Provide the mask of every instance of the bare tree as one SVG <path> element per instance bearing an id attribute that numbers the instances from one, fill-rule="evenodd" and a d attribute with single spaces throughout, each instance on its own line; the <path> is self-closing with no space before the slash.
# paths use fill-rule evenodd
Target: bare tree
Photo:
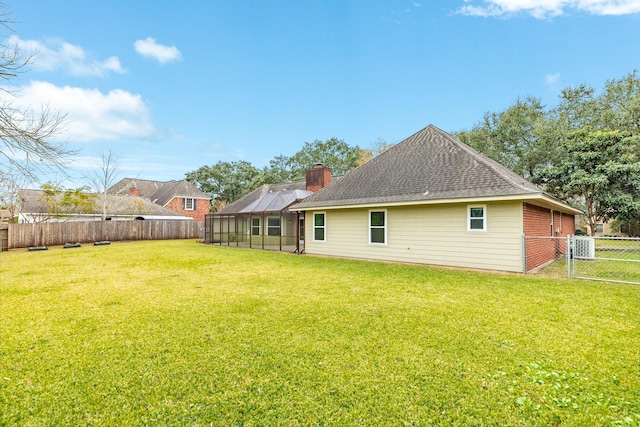
<path id="1" fill-rule="evenodd" d="M 103 152 L 99 164 L 88 178 L 96 192 L 99 193 L 99 200 L 102 216 L 102 221 L 106 220 L 108 206 L 107 191 L 115 182 L 118 176 L 120 170 L 117 158 L 113 156 L 112 152 L 110 150 L 106 152 Z"/>
<path id="2" fill-rule="evenodd" d="M 11 88 L 10 83 L 12 79 L 27 71 L 29 65 L 33 60 L 33 55 L 21 52 L 18 46 L 12 46 L 3 43 L 0 47 L 0 79 L 5 81 L 6 85 L 0 86 L 0 167 L 17 172 L 30 179 L 35 179 L 37 171 L 52 170 L 63 171 L 69 157 L 76 152 L 67 148 L 65 143 L 55 141 L 62 131 L 66 116 L 59 112 L 53 110 L 47 105 L 42 105 L 39 110 L 17 106 L 16 100 L 19 96 L 19 91 Z M 0 26 L 10 31 L 11 15 L 4 4 L 0 3 Z"/>
<path id="3" fill-rule="evenodd" d="M 13 219 L 15 217 L 18 205 L 18 197 L 20 189 L 25 188 L 26 180 L 22 175 L 14 172 L 0 170 L 0 209 L 6 209 L 10 214 Z"/>

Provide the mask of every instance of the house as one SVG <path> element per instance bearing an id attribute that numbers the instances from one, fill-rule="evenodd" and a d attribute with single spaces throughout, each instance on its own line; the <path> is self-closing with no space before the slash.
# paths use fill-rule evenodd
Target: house
<path id="1" fill-rule="evenodd" d="M 310 254 L 516 272 L 525 272 L 552 260 L 565 250 L 561 240 L 546 240 L 539 252 L 540 241 L 523 237 L 561 237 L 574 234 L 574 218 L 580 211 L 549 195 L 532 183 L 494 161 L 480 154 L 442 130 L 430 125 L 385 152 L 288 208 L 289 212 L 298 212 L 305 227 L 300 233 L 304 246 L 297 249 Z"/>
<path id="2" fill-rule="evenodd" d="M 602 221 L 595 224 L 595 236 L 603 237 L 604 236 L 613 236 L 620 237 L 627 236 L 627 234 L 621 230 L 619 224 L 616 228 L 612 228 L 612 222 L 602 222 Z M 586 234 L 591 235 L 591 228 L 587 221 L 583 219 L 582 224 L 586 230 Z"/>
<path id="3" fill-rule="evenodd" d="M 191 183 L 185 180 L 175 181 L 175 180 L 163 182 L 130 178 L 124 178 L 108 189 L 107 193 L 112 195 L 141 197 L 163 207 L 167 208 L 181 215 L 189 217 L 199 221 L 204 221 L 205 215 L 209 213 L 211 198 L 206 194 L 198 189 Z"/>
<path id="4" fill-rule="evenodd" d="M 81 207 L 61 206 L 56 203 L 49 203 L 43 190 L 21 189 L 18 194 L 16 214 L 19 223 L 57 222 L 64 221 L 99 221 L 103 219 L 103 213 L 99 195 L 91 195 L 91 203 Z M 180 214 L 141 197 L 131 196 L 108 195 L 106 200 L 107 212 L 106 220 L 191 220 L 193 219 Z M 58 195 L 57 200 L 61 199 L 62 195 Z"/>
<path id="5" fill-rule="evenodd" d="M 304 226 L 303 217 L 298 213 L 290 212 L 289 207 L 302 200 L 330 183 L 332 179 L 331 169 L 321 165 L 317 165 L 306 172 L 306 180 L 296 182 L 280 184 L 265 184 L 215 213 L 207 216 L 205 224 L 205 243 L 209 243 L 230 246 L 289 251 L 297 253 L 304 244 Z"/>

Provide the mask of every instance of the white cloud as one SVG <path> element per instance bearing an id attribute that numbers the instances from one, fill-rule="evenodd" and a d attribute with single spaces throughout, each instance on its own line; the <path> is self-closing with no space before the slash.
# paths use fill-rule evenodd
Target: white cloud
<path id="1" fill-rule="evenodd" d="M 96 89 L 89 89 L 69 86 L 59 87 L 47 82 L 33 81 L 26 85 L 18 88 L 4 88 L 18 93 L 17 97 L 11 100 L 13 106 L 23 109 L 36 109 L 43 105 L 47 105 L 52 109 L 67 114 L 67 123 L 65 127 L 64 137 L 73 142 L 86 142 L 100 140 L 116 140 L 128 137 L 149 137 L 155 132 L 147 107 L 140 95 L 117 89 L 104 93 Z"/>
<path id="2" fill-rule="evenodd" d="M 181 52 L 174 46 L 167 46 L 157 43 L 152 37 L 145 38 L 147 39 L 135 41 L 134 45 L 136 52 L 145 57 L 148 57 L 156 60 L 161 63 L 165 63 L 177 61 L 181 59 Z"/>
<path id="3" fill-rule="evenodd" d="M 481 6 L 471 4 L 474 0 L 464 0 L 465 5 L 459 9 L 458 13 L 471 16 L 490 17 L 508 17 L 521 12 L 529 14 L 538 19 L 546 19 L 565 14 L 569 10 L 583 11 L 595 15 L 622 15 L 640 13 L 640 0 L 480 0 Z"/>
<path id="4" fill-rule="evenodd" d="M 26 55 L 34 55 L 32 68 L 41 71 L 52 71 L 63 70 L 74 76 L 104 76 L 109 72 L 124 73 L 125 71 L 117 57 L 113 56 L 101 61 L 93 59 L 82 47 L 68 43 L 60 39 L 50 39 L 45 42 L 41 42 L 36 40 L 23 40 L 19 37 L 14 35 L 7 40 L 6 45 L 15 47 Z"/>
<path id="5" fill-rule="evenodd" d="M 552 85 L 558 82 L 560 78 L 560 74 L 559 73 L 556 73 L 552 74 L 547 74 L 544 79 L 545 84 L 548 85 Z"/>

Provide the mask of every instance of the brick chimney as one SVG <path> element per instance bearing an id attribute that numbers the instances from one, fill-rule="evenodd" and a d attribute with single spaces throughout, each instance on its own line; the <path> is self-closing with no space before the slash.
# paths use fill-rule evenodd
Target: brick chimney
<path id="1" fill-rule="evenodd" d="M 135 186 L 133 186 L 129 188 L 129 195 L 132 196 L 140 196 L 140 193 L 137 187 Z"/>
<path id="2" fill-rule="evenodd" d="M 328 185 L 331 183 L 331 169 L 320 164 L 316 164 L 313 168 L 306 170 L 306 190 L 313 192 L 315 192 Z"/>

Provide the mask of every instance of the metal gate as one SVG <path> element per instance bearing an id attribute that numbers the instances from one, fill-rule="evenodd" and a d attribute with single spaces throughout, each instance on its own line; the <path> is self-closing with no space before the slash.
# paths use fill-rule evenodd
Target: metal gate
<path id="1" fill-rule="evenodd" d="M 640 238 L 606 237 L 578 236 L 570 236 L 568 244 L 570 248 L 569 257 L 567 268 L 569 277 L 623 283 L 640 284 Z"/>

